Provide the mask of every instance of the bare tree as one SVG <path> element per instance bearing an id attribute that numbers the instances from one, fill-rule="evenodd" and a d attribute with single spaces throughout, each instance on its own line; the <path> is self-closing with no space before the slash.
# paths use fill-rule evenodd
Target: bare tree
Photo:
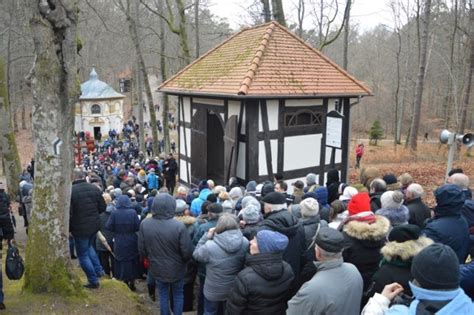
<path id="1" fill-rule="evenodd" d="M 296 8 L 297 10 L 297 23 L 298 27 L 296 33 L 299 37 L 302 37 L 304 29 L 303 28 L 303 23 L 305 15 L 305 1 L 303 0 L 298 0 L 298 4 Z"/>
<path id="2" fill-rule="evenodd" d="M 339 11 L 339 5 L 337 0 L 333 0 L 329 3 L 323 0 L 319 0 L 319 4 L 313 7 L 313 16 L 316 18 L 319 47 L 320 50 L 324 50 L 325 47 L 335 42 L 340 35 L 350 14 L 350 8 L 351 0 L 346 0 L 343 18 L 342 22 L 335 32 L 331 32 L 333 26 L 337 19 Z"/>
<path id="3" fill-rule="evenodd" d="M 200 44 L 199 25 L 199 6 L 200 2 L 199 0 L 195 0 L 194 3 L 194 15 L 195 35 L 195 53 L 197 59 L 200 55 Z"/>
<path id="4" fill-rule="evenodd" d="M 74 122 L 74 105 L 77 101 L 80 93 L 77 81 L 77 0 L 36 0 L 27 2 L 31 15 L 30 25 L 33 34 L 36 57 L 34 67 L 30 75 L 34 99 L 33 122 L 33 137 L 35 153 L 35 182 L 33 194 L 32 220 L 29 231 L 26 255 L 26 268 L 24 288 L 32 292 L 53 292 L 65 295 L 76 295 L 79 291 L 79 284 L 70 272 L 71 265 L 69 258 L 68 238 L 69 232 L 69 213 L 71 193 L 71 182 L 73 162 L 72 138 Z"/>
<path id="5" fill-rule="evenodd" d="M 117 7 L 125 14 L 128 24 L 130 37 L 133 43 L 138 62 L 145 86 L 145 92 L 147 96 L 149 113 L 150 115 L 150 123 L 152 132 L 153 144 L 153 152 L 159 152 L 158 143 L 157 123 L 156 116 L 148 74 L 145 62 L 140 43 L 140 39 L 138 33 L 137 21 L 135 19 L 132 15 L 131 6 L 131 0 L 125 0 L 125 3 L 120 0 L 114 0 Z M 139 90 L 138 93 L 142 93 Z M 142 106 L 141 104 L 138 106 Z"/>
<path id="6" fill-rule="evenodd" d="M 466 70 L 465 84 L 462 102 L 461 114 L 459 130 L 460 135 L 464 133 L 466 125 L 467 114 L 471 92 L 472 79 L 474 67 L 474 9 L 471 1 L 469 5 L 469 31 L 467 35 L 469 36 L 469 44 L 468 42 L 469 50 L 469 59 L 468 66 Z"/>
<path id="7" fill-rule="evenodd" d="M 3 162 L 2 164 L 5 168 L 5 172 L 8 190 L 9 195 L 13 198 L 17 196 L 19 185 L 19 177 L 21 170 L 20 160 L 15 140 L 15 134 L 12 126 L 8 94 L 8 81 L 5 69 L 5 64 L 2 58 L 0 56 L 0 151 Z"/>
<path id="8" fill-rule="evenodd" d="M 410 132 L 409 145 L 412 150 L 417 150 L 417 140 L 420 123 L 421 115 L 421 111 L 425 73 L 425 69 L 427 61 L 427 54 L 428 38 L 430 21 L 431 9 L 431 0 L 424 0 L 424 9 L 422 21 L 422 31 L 420 39 L 419 67 L 415 89 L 414 111 L 411 125 Z"/>
<path id="9" fill-rule="evenodd" d="M 286 27 L 286 22 L 282 0 L 271 0 L 272 6 L 272 11 L 273 19 L 283 26 Z"/>
<path id="10" fill-rule="evenodd" d="M 271 21 L 271 17 L 270 0 L 260 0 L 263 6 L 263 11 L 264 21 L 267 23 Z"/>
<path id="11" fill-rule="evenodd" d="M 348 68 L 348 50 L 349 42 L 350 22 L 350 12 L 352 4 L 352 0 L 347 0 L 346 7 L 346 11 L 344 21 L 344 37 L 343 64 L 343 69 L 347 70 Z"/>

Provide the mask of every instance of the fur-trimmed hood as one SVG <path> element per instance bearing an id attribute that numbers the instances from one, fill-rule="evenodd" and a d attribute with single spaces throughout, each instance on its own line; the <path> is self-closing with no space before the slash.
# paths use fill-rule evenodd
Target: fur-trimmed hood
<path id="1" fill-rule="evenodd" d="M 424 236 L 420 236 L 417 240 L 411 240 L 403 242 L 395 242 L 397 241 L 387 242 L 381 250 L 382 254 L 387 261 L 391 261 L 397 259 L 401 259 L 402 261 L 406 261 L 410 260 L 421 251 L 421 250 L 430 245 L 434 243 L 432 240 Z"/>
<path id="2" fill-rule="evenodd" d="M 175 219 L 181 222 L 186 226 L 188 226 L 194 224 L 196 222 L 196 218 L 195 217 L 184 215 L 186 216 L 175 216 Z"/>
<path id="3" fill-rule="evenodd" d="M 344 227 L 344 232 L 349 236 L 356 239 L 363 240 L 380 240 L 385 238 L 388 233 L 390 229 L 390 221 L 386 218 L 379 215 L 375 215 L 376 220 L 374 223 L 370 224 L 366 222 L 352 221 L 348 222 Z"/>

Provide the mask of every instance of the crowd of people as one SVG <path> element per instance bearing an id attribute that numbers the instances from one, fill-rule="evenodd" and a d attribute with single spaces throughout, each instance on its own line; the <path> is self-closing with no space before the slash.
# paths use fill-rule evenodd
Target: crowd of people
<path id="1" fill-rule="evenodd" d="M 372 167 L 361 169 L 360 184 L 351 185 L 341 182 L 338 169 L 329 170 L 325 185 L 318 185 L 316 174 L 309 173 L 305 179 L 292 182 L 292 190 L 279 173 L 272 181 L 243 183 L 232 177 L 226 185 L 218 185 L 211 179 L 202 179 L 196 188 L 176 187 L 177 164 L 172 154 L 153 159 L 138 151 L 132 140 L 127 147 L 112 138 L 104 148 L 93 153 L 83 167 L 74 170 L 70 211 L 71 257 L 76 257 L 88 280 L 87 289 L 99 289 L 101 277 L 112 277 L 126 283 L 134 291 L 137 279 L 146 281 L 150 299 L 159 300 L 160 314 L 180 314 L 184 311 L 196 310 L 198 314 L 459 314 L 474 314 L 474 263 L 467 258 L 474 254 L 474 205 L 467 175 L 460 169 L 452 169 L 448 182 L 435 190 L 436 206 L 432 209 L 423 202 L 424 190 L 410 174 L 384 174 Z M 19 200 L 27 224 L 32 209 L 28 205 L 32 189 L 34 174 L 27 171 L 22 174 Z M 0 185 L 0 216 L 7 208 Z"/>

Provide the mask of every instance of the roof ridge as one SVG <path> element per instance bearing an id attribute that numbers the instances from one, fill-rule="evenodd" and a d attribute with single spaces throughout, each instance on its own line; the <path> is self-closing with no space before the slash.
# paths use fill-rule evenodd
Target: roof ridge
<path id="1" fill-rule="evenodd" d="M 175 74 L 165 81 L 161 83 L 157 90 L 159 91 L 162 88 L 170 81 L 174 79 L 187 70 L 195 64 L 225 44 L 230 41 L 235 37 L 244 32 L 248 30 L 250 28 L 242 28 L 241 30 L 235 33 L 215 47 L 199 57 L 179 71 Z"/>
<path id="2" fill-rule="evenodd" d="M 322 52 L 308 44 L 302 39 L 295 34 L 294 34 L 286 28 L 281 25 L 277 23 L 274 23 L 274 24 L 294 38 L 296 39 L 307 47 L 315 52 L 319 56 L 333 66 L 340 72 L 347 77 L 356 84 L 368 93 L 369 97 L 372 93 L 369 88 L 368 88 L 357 80 L 345 70 L 323 54 Z"/>
<path id="3" fill-rule="evenodd" d="M 258 47 L 254 57 L 251 62 L 250 66 L 246 73 L 238 91 L 238 95 L 245 95 L 247 94 L 253 79 L 258 68 L 271 36 L 275 27 L 277 23 L 273 22 L 269 22 L 267 27 L 260 43 Z"/>

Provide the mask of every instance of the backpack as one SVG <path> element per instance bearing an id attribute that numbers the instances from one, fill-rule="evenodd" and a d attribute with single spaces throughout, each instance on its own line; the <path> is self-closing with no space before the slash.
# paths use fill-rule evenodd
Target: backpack
<path id="1" fill-rule="evenodd" d="M 5 264 L 5 270 L 7 277 L 11 280 L 17 280 L 21 279 L 25 269 L 22 257 L 20 256 L 18 248 L 9 242 L 8 246 L 6 259 Z"/>

